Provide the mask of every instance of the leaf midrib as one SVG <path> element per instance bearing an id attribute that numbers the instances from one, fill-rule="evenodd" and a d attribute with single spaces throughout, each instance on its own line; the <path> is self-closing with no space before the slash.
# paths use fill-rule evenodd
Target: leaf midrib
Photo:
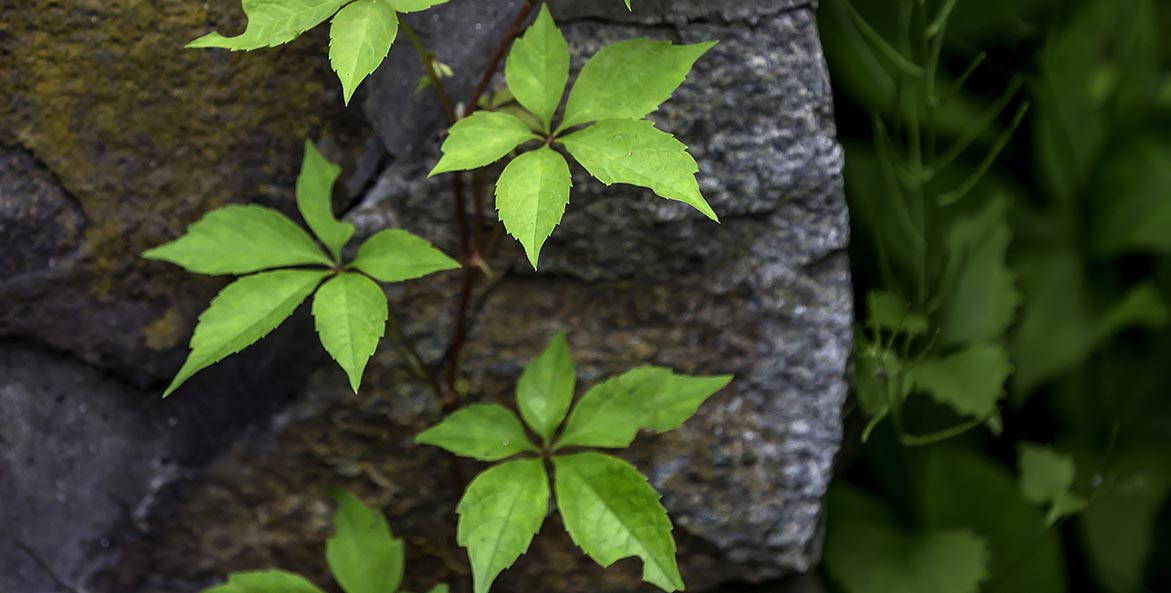
<path id="1" fill-rule="evenodd" d="M 641 538 L 637 537 L 632 529 L 626 526 L 626 522 L 621 520 L 619 515 L 615 513 L 613 507 L 606 502 L 598 493 L 598 492 L 586 478 L 584 474 L 574 468 L 572 463 L 569 463 L 570 471 L 578 481 L 584 485 L 586 490 L 591 493 L 594 497 L 609 514 L 619 520 L 618 524 L 622 526 L 626 533 L 627 540 L 637 542 L 646 556 L 642 556 L 644 563 L 651 562 L 658 570 L 663 575 L 670 581 L 670 572 L 663 567 Z"/>

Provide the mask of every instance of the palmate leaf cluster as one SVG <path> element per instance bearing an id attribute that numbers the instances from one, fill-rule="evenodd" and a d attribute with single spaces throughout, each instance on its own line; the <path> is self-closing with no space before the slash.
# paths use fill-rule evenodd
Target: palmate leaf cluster
<path id="1" fill-rule="evenodd" d="M 243 0 L 242 5 L 249 23 L 242 34 L 230 38 L 214 31 L 187 44 L 192 48 L 224 48 L 236 51 L 244 51 L 276 46 L 292 41 L 311 28 L 330 20 L 330 62 L 342 85 L 344 102 L 348 104 L 358 85 L 383 62 L 398 34 L 400 14 L 417 12 L 445 3 L 450 0 Z"/>
<path id="2" fill-rule="evenodd" d="M 559 150 L 566 150 L 586 171 L 606 185 L 619 183 L 648 188 L 661 197 L 687 203 L 712 220 L 719 220 L 702 194 L 695 176 L 699 168 L 685 145 L 644 118 L 672 96 L 698 59 L 716 43 L 678 46 L 666 41 L 634 40 L 612 44 L 597 52 L 583 68 L 566 101 L 559 125 L 552 125 L 569 80 L 570 57 L 567 42 L 544 6 L 534 23 L 514 45 L 505 65 L 505 79 L 511 94 L 537 124 L 508 111 L 478 111 L 454 125 L 442 147 L 443 155 L 431 175 L 485 167 L 531 144 L 507 164 L 496 183 L 496 207 L 506 230 L 522 244 L 532 266 L 536 269 L 543 244 L 560 223 L 569 202 L 572 183 L 569 163 Z"/>
<path id="3" fill-rule="evenodd" d="M 334 579 L 344 593 L 409 593 L 400 589 L 405 567 L 403 541 L 394 537 L 382 513 L 365 505 L 357 498 L 346 491 L 336 491 L 335 496 L 338 506 L 333 518 L 335 533 L 326 543 L 326 560 Z M 324 590 L 298 574 L 278 569 L 232 573 L 226 583 L 205 589 L 202 593 L 324 593 Z M 441 584 L 432 588 L 428 593 L 448 593 L 448 585 Z"/>
<path id="4" fill-rule="evenodd" d="M 550 459 L 557 504 L 570 538 L 591 558 L 604 567 L 626 557 L 639 557 L 643 563 L 643 579 L 669 592 L 684 589 L 676 563 L 672 526 L 658 495 L 639 471 L 620 458 L 579 448 L 627 448 L 642 428 L 661 433 L 674 429 L 694 415 L 700 405 L 732 380 L 729 376 L 697 377 L 679 375 L 660 367 L 640 367 L 590 388 L 571 409 L 576 380 L 574 367 L 564 335 L 558 333 L 543 353 L 528 365 L 517 383 L 516 396 L 520 416 L 499 405 L 474 405 L 459 410 L 416 438 L 419 443 L 439 446 L 455 454 L 487 462 L 507 460 L 484 471 L 471 482 L 459 504 L 458 543 L 468 549 L 476 593 L 486 593 L 497 576 L 525 552 L 546 519 L 551 494 L 546 466 L 540 455 Z M 526 425 L 538 438 L 528 437 Z"/>
<path id="5" fill-rule="evenodd" d="M 331 208 L 331 191 L 341 169 L 324 158 L 311 143 L 306 142 L 303 166 L 295 188 L 299 211 L 320 242 L 279 211 L 261 206 L 230 206 L 210 212 L 177 240 L 144 252 L 144 257 L 174 263 L 194 273 L 216 275 L 247 275 L 226 286 L 201 315 L 190 343 L 191 353 L 163 395 L 169 395 L 196 373 L 257 342 L 286 320 L 312 294 L 312 311 L 321 344 L 346 373 L 356 393 L 365 367 L 384 333 L 389 313 L 386 295 L 377 282 L 400 282 L 459 267 L 457 263 L 421 238 L 403 230 L 389 229 L 374 234 L 359 247 L 355 260 L 343 266 L 342 249 L 354 235 L 354 226 L 336 219 Z"/>
<path id="6" fill-rule="evenodd" d="M 303 33 L 328 20 L 330 24 L 329 60 L 342 85 L 344 102 L 348 104 L 357 88 L 383 62 L 397 37 L 400 26 L 400 15 L 422 11 L 446 3 L 450 0 L 242 0 L 242 7 L 248 21 L 246 31 L 233 37 L 226 37 L 218 32 L 211 32 L 190 42 L 188 48 L 223 48 L 235 51 L 245 51 L 277 46 L 293 41 Z M 631 9 L 631 0 L 625 0 L 626 8 Z"/>

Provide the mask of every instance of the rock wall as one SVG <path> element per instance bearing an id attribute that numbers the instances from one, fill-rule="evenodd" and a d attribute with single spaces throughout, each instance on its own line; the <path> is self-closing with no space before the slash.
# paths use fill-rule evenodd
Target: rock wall
<path id="1" fill-rule="evenodd" d="M 701 166 L 701 187 L 724 223 L 716 226 L 684 207 L 632 188 L 603 188 L 576 170 L 573 202 L 533 274 L 513 240 L 503 235 L 489 261 L 493 274 L 478 294 L 465 364 L 468 401 L 509 401 L 522 366 L 558 329 L 568 329 L 582 387 L 638 364 L 655 363 L 694 373 L 735 373 L 738 380 L 679 431 L 638 441 L 629 458 L 652 477 L 675 521 L 684 577 L 692 591 L 806 572 L 817 561 L 820 506 L 840 437 L 839 418 L 852 315 L 845 249 L 848 230 L 828 82 L 817 38 L 814 5 L 803 1 L 637 0 L 633 16 L 616 0 L 561 0 L 551 7 L 571 42 L 575 68 L 605 43 L 641 35 L 687 42 L 721 40 L 655 120 L 688 144 Z M 204 445 L 166 423 L 210 414 L 230 425 L 273 411 L 302 378 L 284 371 L 289 359 L 320 360 L 313 341 L 297 325 L 162 405 L 128 384 L 149 385 L 174 368 L 186 329 L 215 286 L 133 260 L 132 253 L 176 234 L 221 196 L 289 205 L 296 136 L 339 119 L 333 79 L 323 71 L 318 36 L 288 48 L 239 56 L 219 52 L 173 53 L 189 63 L 156 84 L 175 96 L 149 101 L 154 111 L 174 116 L 187 105 L 240 118 L 216 134 L 182 137 L 193 162 L 156 154 L 154 175 L 178 185 L 186 173 L 195 176 L 177 206 L 155 205 L 158 183 L 137 187 L 138 170 L 126 165 L 86 195 L 62 174 L 84 151 L 55 156 L 36 126 L 18 127 L 0 164 L 0 241 L 25 246 L 0 261 L 18 271 L 22 293 L 0 281 L 0 300 L 36 311 L 85 311 L 85 328 L 61 338 L 53 329 L 71 317 L 21 325 L 0 313 L 0 330 L 19 340 L 0 347 L 55 364 L 76 365 L 75 357 L 113 372 L 113 411 L 162 424 L 129 438 L 164 451 L 197 449 L 210 456 L 236 433 Z M 467 563 L 454 541 L 455 492 L 442 453 L 412 445 L 413 435 L 439 418 L 431 397 L 386 344 L 371 364 L 361 397 L 349 394 L 339 370 L 321 365 L 292 407 L 256 427 L 205 469 L 194 456 L 165 472 L 141 469 L 143 458 L 125 459 L 137 477 L 123 499 L 140 502 L 98 512 L 108 520 L 83 532 L 56 535 L 86 549 L 50 572 L 63 584 L 96 592 L 192 592 L 230 571 L 278 565 L 328 581 L 321 556 L 329 519 L 328 488 L 345 486 L 384 508 L 394 530 L 408 539 L 407 587 L 417 591 L 443 578 L 465 588 Z M 382 143 L 366 153 L 348 185 L 365 190 L 347 215 L 367 235 L 387 225 L 406 227 L 457 253 L 445 181 L 424 178 L 437 156 L 441 117 L 429 95 L 414 93 L 421 72 L 409 47 L 402 42 L 365 88 L 362 110 Z M 415 19 L 415 26 L 457 75 L 452 94 L 464 98 L 520 0 L 457 1 Z M 624 591 L 639 589 L 637 563 L 625 561 L 604 572 L 580 555 L 557 523 L 549 522 L 529 555 L 502 577 L 497 590 Z M 392 311 L 428 361 L 441 360 L 459 275 L 446 275 L 391 288 Z M 46 387 L 33 374 L 0 395 L 18 411 L 4 432 L 28 446 L 27 419 L 46 415 L 36 397 L 9 395 Z M 123 215 L 132 221 L 118 233 L 122 271 L 100 283 L 99 247 L 112 249 L 92 227 L 121 223 Z M 174 45 L 224 18 L 188 8 L 172 12 L 201 24 L 175 26 L 164 44 Z M 265 149 L 249 157 L 254 166 L 215 167 L 242 154 L 224 146 L 257 138 Z M 51 476 L 56 469 L 34 469 L 15 453 L 1 458 L 3 475 Z M 67 433 L 42 435 L 45 448 L 65 446 L 73 435 L 103 434 L 114 427 L 95 423 Z M 247 87 L 266 68 L 293 77 L 308 90 L 279 82 Z M 0 568 L 36 564 L 26 552 L 0 549 Z M 335 143 L 335 153 L 354 156 L 359 134 L 350 132 Z M 219 393 L 231 379 L 248 379 L 235 393 L 263 392 L 259 400 Z M 51 25 L 40 21 L 16 24 L 23 40 Z M 98 216 L 90 200 L 120 207 L 109 219 Z M 17 48 L 10 31 L 0 28 L 0 53 Z M 24 484 L 0 482 L 33 501 L 38 494 Z M 105 337 L 101 323 L 123 324 L 132 330 Z M 48 229 L 31 243 L 11 229 Z M 133 55 L 137 42 L 127 41 L 105 50 Z M 108 304 L 142 307 L 118 318 Z M 92 484 L 115 479 L 112 470 L 93 473 Z M 17 583 L 7 589 L 18 593 L 50 591 Z M 46 206 L 29 209 L 20 198 L 32 194 Z M 361 172 L 380 162 L 386 165 L 369 181 Z M 87 87 L 77 86 L 75 103 L 88 102 Z M 76 381 L 57 387 L 68 396 L 80 389 Z M 94 285 L 114 296 L 90 299 Z M 13 122 L 46 106 L 10 114 Z M 130 281 L 147 273 L 149 290 Z M 17 383 L 0 373 L 0 390 Z M 210 108 L 191 96 L 217 98 Z M 308 125 L 293 116 L 313 111 Z M 142 107 L 133 99 L 115 109 Z M 145 351 L 148 365 L 132 364 Z"/>

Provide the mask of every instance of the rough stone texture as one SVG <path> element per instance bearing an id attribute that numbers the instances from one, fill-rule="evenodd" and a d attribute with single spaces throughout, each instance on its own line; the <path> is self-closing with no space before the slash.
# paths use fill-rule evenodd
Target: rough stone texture
<path id="1" fill-rule="evenodd" d="M 830 95 L 811 5 L 798 2 L 660 1 L 632 18 L 619 9 L 596 2 L 559 2 L 554 5 L 570 41 L 576 67 L 607 42 L 646 35 L 686 42 L 722 40 L 655 120 L 689 144 L 702 167 L 701 186 L 724 223 L 718 226 L 681 205 L 632 188 L 604 188 L 575 170 L 573 202 L 543 254 L 540 273 L 532 273 L 514 241 L 503 235 L 489 260 L 495 275 L 477 296 L 475 323 L 464 359 L 469 400 L 508 402 L 523 365 L 558 329 L 568 329 L 582 387 L 641 363 L 663 364 L 691 373 L 735 373 L 739 379 L 679 431 L 640 440 L 629 456 L 660 488 L 675 522 L 683 573 L 691 591 L 776 578 L 808 570 L 818 558 L 820 504 L 838 445 L 852 312 L 845 248 L 848 229 L 840 176 L 842 153 L 833 136 Z M 431 394 L 409 372 L 393 349 L 385 346 L 370 366 L 361 397 L 348 395 L 340 372 L 329 367 L 317 374 L 307 396 L 274 424 L 270 434 L 241 444 L 199 480 L 174 487 L 166 513 L 153 517 L 120 563 L 93 580 L 96 591 L 180 593 L 214 582 L 223 572 L 275 565 L 297 569 L 323 583 L 329 582 L 321 556 L 329 518 L 328 488 L 342 485 L 384 509 L 395 531 L 409 541 L 408 589 L 419 590 L 446 579 L 460 592 L 468 586 L 466 560 L 454 542 L 455 491 L 442 453 L 412 445 L 413 435 L 439 418 Z M 446 179 L 425 180 L 438 143 L 439 111 L 413 92 L 420 73 L 409 48 L 398 46 L 376 78 L 364 109 L 395 159 L 350 217 L 366 235 L 387 225 L 409 228 L 455 254 Z M 638 563 L 627 560 L 604 572 L 577 551 L 554 519 L 546 525 L 529 555 L 500 579 L 497 591 L 640 591 Z M 487 58 L 482 37 L 499 33 L 514 2 L 474 2 L 479 19 L 468 18 L 470 2 L 453 2 L 416 24 L 424 38 L 439 39 L 438 56 L 463 76 Z M 441 361 L 460 277 L 449 274 L 391 288 L 393 311 L 428 361 Z M 787 581 L 768 590 L 816 590 L 816 583 Z"/>
<path id="2" fill-rule="evenodd" d="M 278 406 L 262 399 L 246 402 L 254 392 L 252 382 L 238 380 L 245 371 L 235 364 L 199 377 L 196 388 L 205 398 L 159 402 L 156 392 L 144 392 L 69 357 L 21 342 L 0 341 L 0 491 L 5 499 L 0 508 L 0 590 L 9 593 L 37 593 L 76 590 L 87 575 L 112 559 L 123 542 L 118 534 L 144 518 L 161 486 L 186 474 L 235 440 L 244 418 L 272 413 Z M 274 356 L 273 348 L 257 348 L 240 358 L 248 373 L 277 378 L 281 382 L 271 387 L 274 393 L 288 393 L 306 379 L 304 373 L 288 373 L 285 364 L 319 364 L 320 359 L 295 359 L 286 354 Z M 273 337 L 277 340 L 291 340 L 306 329 L 303 317 Z"/>
<path id="3" fill-rule="evenodd" d="M 72 353 L 88 362 L 116 371 L 141 386 L 155 385 L 179 367 L 193 320 L 217 285 L 167 265 L 140 259 L 141 251 L 173 238 L 208 209 L 232 201 L 260 201 L 288 208 L 303 137 L 324 126 L 343 132 L 338 89 L 323 52 L 324 30 L 282 49 L 245 55 L 223 51 L 185 50 L 183 44 L 213 27 L 238 31 L 243 19 L 237 2 L 99 0 L 0 2 L 0 229 L 0 310 L 0 337 L 27 338 Z"/>

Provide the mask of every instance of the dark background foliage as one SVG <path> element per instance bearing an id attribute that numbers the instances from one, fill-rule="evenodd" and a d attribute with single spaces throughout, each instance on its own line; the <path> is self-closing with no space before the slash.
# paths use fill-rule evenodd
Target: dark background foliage
<path id="1" fill-rule="evenodd" d="M 1166 330 L 1171 280 L 1171 44 L 1165 34 L 1171 21 L 1171 2 L 1160 0 L 824 0 L 820 10 L 821 27 L 836 94 L 837 120 L 847 159 L 846 181 L 854 236 L 851 252 L 858 307 L 855 393 L 847 413 L 846 445 L 830 500 L 824 568 L 832 588 L 849 593 L 880 591 L 930 592 L 1171 591 L 1171 397 L 1171 335 Z"/>

